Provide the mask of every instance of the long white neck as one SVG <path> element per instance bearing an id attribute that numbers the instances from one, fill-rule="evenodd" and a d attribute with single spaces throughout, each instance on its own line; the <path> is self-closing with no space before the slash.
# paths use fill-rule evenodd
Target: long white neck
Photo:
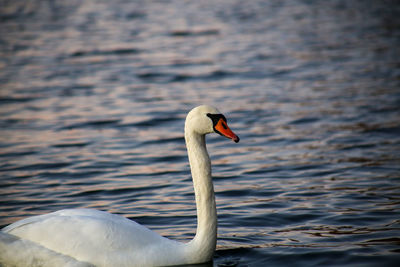
<path id="1" fill-rule="evenodd" d="M 211 174 L 211 164 L 209 156 L 207 152 L 205 141 L 205 135 L 201 135 L 185 127 L 185 138 L 191 170 L 194 188 L 197 211 L 197 230 L 194 239 L 188 243 L 189 252 L 192 256 L 205 261 L 211 260 L 216 247 L 217 229 L 217 216 L 214 191 Z"/>

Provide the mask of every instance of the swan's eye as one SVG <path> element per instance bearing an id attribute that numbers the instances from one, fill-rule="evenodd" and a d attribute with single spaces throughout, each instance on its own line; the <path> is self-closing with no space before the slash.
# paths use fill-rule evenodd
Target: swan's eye
<path id="1" fill-rule="evenodd" d="M 215 114 L 207 113 L 207 116 L 212 120 L 214 128 L 218 123 L 221 119 L 225 122 L 225 125 L 227 121 L 224 115 L 220 114 Z"/>

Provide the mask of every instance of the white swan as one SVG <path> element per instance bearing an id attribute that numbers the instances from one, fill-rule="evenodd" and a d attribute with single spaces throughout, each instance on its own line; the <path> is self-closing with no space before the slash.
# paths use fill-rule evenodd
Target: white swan
<path id="1" fill-rule="evenodd" d="M 69 209 L 32 217 L 18 221 L 2 229 L 2 231 L 37 244 L 56 253 L 68 256 L 78 261 L 92 264 L 96 266 L 163 266 L 201 263 L 211 261 L 216 247 L 217 225 L 217 218 L 214 192 L 211 175 L 211 163 L 206 149 L 205 135 L 214 131 L 239 143 L 239 138 L 229 129 L 225 117 L 215 108 L 204 105 L 192 109 L 187 115 L 185 125 L 185 136 L 194 187 L 197 212 L 197 230 L 194 239 L 187 243 L 183 243 L 165 238 L 143 226 L 124 217 L 92 209 Z"/>

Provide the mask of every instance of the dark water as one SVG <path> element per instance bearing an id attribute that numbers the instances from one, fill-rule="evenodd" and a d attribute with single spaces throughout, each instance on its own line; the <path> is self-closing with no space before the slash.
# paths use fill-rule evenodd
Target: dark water
<path id="1" fill-rule="evenodd" d="M 183 136 L 185 113 L 196 105 L 204 103 L 217 106 L 227 117 L 231 127 L 242 139 L 238 145 L 216 135 L 208 137 L 208 147 L 212 158 L 219 219 L 219 234 L 214 266 L 394 266 L 400 262 L 400 8 L 398 1 L 117 1 L 0 1 L 0 225 L 4 226 L 22 218 L 66 208 L 90 207 L 124 215 L 145 225 L 165 236 L 183 241 L 191 240 L 196 225 L 194 198 Z"/>

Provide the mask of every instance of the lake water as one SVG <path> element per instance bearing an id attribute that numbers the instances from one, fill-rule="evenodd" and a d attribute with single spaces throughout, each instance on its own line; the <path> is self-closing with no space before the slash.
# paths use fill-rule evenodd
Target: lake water
<path id="1" fill-rule="evenodd" d="M 213 263 L 204 266 L 395 266 L 400 263 L 400 7 L 395 1 L 207 1 L 1 1 L 0 11 L 0 227 L 29 216 L 67 208 L 95 208 L 126 216 L 170 238 L 186 242 L 193 237 L 196 225 L 194 197 L 183 134 L 184 118 L 190 109 L 202 103 L 216 106 L 226 115 L 231 128 L 242 138 L 238 145 L 216 135 L 206 138 L 212 160 L 219 221 L 217 249 Z"/>

